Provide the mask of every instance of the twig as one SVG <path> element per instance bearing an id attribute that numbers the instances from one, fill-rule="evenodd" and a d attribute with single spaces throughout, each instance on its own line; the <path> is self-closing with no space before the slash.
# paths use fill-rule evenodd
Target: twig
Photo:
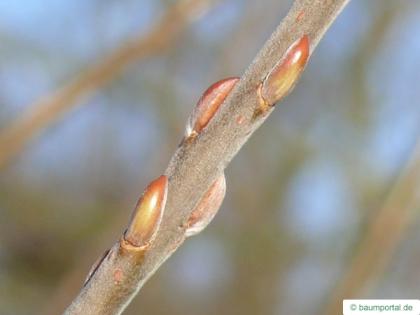
<path id="1" fill-rule="evenodd" d="M 115 51 L 99 63 L 83 72 L 69 84 L 57 90 L 30 106 L 29 109 L 0 133 L 0 168 L 5 166 L 9 162 L 21 151 L 29 141 L 66 112 L 77 105 L 95 91 L 115 78 L 126 66 L 135 61 L 157 53 L 174 41 L 189 22 L 206 10 L 209 5 L 218 0 L 181 0 L 165 13 L 160 21 L 146 37 L 140 38 L 127 43 Z"/>
<path id="2" fill-rule="evenodd" d="M 248 69 L 220 107 L 215 110 L 212 106 L 194 111 L 193 115 L 200 115 L 191 120 L 194 122 L 203 115 L 211 114 L 212 118 L 204 124 L 202 131 L 191 128 L 194 124 L 190 123 L 186 136 L 174 154 L 163 176 L 169 180 L 166 188 L 161 184 L 161 189 L 167 189 L 167 199 L 162 220 L 152 220 L 141 223 L 148 228 L 160 225 L 152 240 L 144 240 L 138 244 L 146 242 L 147 246 L 137 246 L 138 238 L 132 243 L 133 229 L 132 220 L 127 231 L 104 257 L 76 298 L 67 309 L 65 314 L 120 314 L 144 284 L 167 258 L 182 244 L 188 231 L 191 214 L 205 202 L 212 186 L 221 175 L 230 161 L 251 135 L 264 121 L 274 109 L 274 103 L 286 95 L 294 85 L 303 69 L 310 54 L 315 48 L 319 40 L 346 4 L 348 0 L 297 0 L 289 12 L 269 39 Z M 223 90 L 218 94 L 211 93 L 221 85 L 214 85 L 206 92 L 203 98 L 212 95 L 220 102 L 219 96 L 228 90 Z M 138 212 L 140 208 L 154 210 L 140 204 L 133 218 L 141 216 Z M 210 203 L 208 212 L 215 211 Z M 145 197 L 151 192 L 149 187 L 145 192 Z M 161 211 L 159 207 L 155 211 Z"/>
<path id="3" fill-rule="evenodd" d="M 362 298 L 359 294 L 368 286 L 373 284 L 374 280 L 383 272 L 395 251 L 409 225 L 420 200 L 417 193 L 420 185 L 420 140 L 419 138 L 410 158 L 404 167 L 381 208 L 373 214 L 371 223 L 357 248 L 355 253 L 345 274 L 336 285 L 325 309 L 322 314 L 331 315 L 335 315 L 342 312 L 342 303 L 343 299 Z"/>

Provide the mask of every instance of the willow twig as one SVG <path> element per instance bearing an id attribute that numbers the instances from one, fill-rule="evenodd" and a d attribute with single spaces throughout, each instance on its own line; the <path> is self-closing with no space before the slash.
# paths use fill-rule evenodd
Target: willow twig
<path id="1" fill-rule="evenodd" d="M 191 215 L 203 214 L 204 220 L 208 220 L 210 216 L 204 213 L 215 211 L 208 196 L 214 188 L 214 183 L 219 182 L 225 168 L 254 131 L 260 126 L 274 109 L 274 103 L 285 96 L 291 90 L 298 79 L 310 55 L 325 32 L 346 4 L 348 0 L 296 0 L 289 12 L 267 42 L 239 81 L 230 92 L 223 88 L 219 90 L 221 82 L 213 86 L 202 96 L 209 106 L 199 103 L 200 109 L 192 113 L 198 116 L 190 120 L 185 137 L 174 154 L 164 175 L 167 180 L 167 198 L 162 219 L 152 241 L 148 242 L 146 247 L 138 246 L 130 241 L 127 247 L 127 233 L 123 235 L 94 269 L 87 282 L 64 314 L 120 314 L 144 284 L 167 258 L 182 244 L 189 232 Z M 210 117 L 197 130 L 195 122 L 204 116 Z M 130 240 L 136 233 L 131 220 L 128 228 Z M 147 219 L 149 223 L 141 223 L 149 230 L 157 220 Z M 221 107 L 215 108 L 213 103 L 222 103 Z M 217 190 L 214 196 L 222 196 Z M 144 217 L 153 218 L 158 217 L 153 215 Z M 145 209 L 140 204 L 137 209 Z"/>
<path id="2" fill-rule="evenodd" d="M 190 21 L 200 14 L 212 3 L 217 0 L 181 0 L 170 8 L 146 37 L 142 37 L 126 43 L 96 65 L 84 71 L 70 83 L 62 87 L 29 106 L 27 111 L 3 130 L 0 134 L 0 168 L 4 166 L 23 149 L 29 141 L 65 113 L 77 105 L 98 89 L 111 81 L 128 65 L 133 62 L 152 55 L 161 51 L 175 40 Z"/>

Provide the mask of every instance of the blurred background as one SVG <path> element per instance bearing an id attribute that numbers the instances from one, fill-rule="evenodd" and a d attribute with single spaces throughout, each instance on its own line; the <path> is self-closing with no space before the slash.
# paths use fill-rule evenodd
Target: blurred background
<path id="1" fill-rule="evenodd" d="M 189 240 L 164 264 L 127 309 L 126 314 L 332 314 L 341 307 L 340 291 L 347 297 L 370 298 L 420 298 L 420 231 L 417 170 L 415 146 L 420 133 L 420 60 L 420 5 L 418 1 L 352 1 L 321 41 L 296 89 L 274 112 L 243 148 L 227 169 L 227 196 L 217 217 L 203 233 Z M 203 91 L 212 83 L 226 76 L 241 75 L 289 8 L 292 1 L 265 0 L 259 1 L 222 0 L 217 2 L 196 0 L 207 6 L 184 10 L 184 21 L 171 20 L 182 28 L 176 32 L 152 33 L 177 5 L 176 1 L 136 0 L 0 1 L 0 133 L 5 133 L 15 121 L 90 68 L 131 41 L 141 41 L 151 35 L 162 36 L 162 45 L 131 58 L 123 71 L 110 77 L 107 84 L 76 100 L 44 127 L 0 167 L 0 314 L 59 314 L 78 292 L 92 263 L 120 234 L 140 193 L 149 182 L 164 170 L 182 135 L 187 117 Z M 5 155 L 9 148 L 3 144 L 0 155 Z M 154 45 L 152 41 L 142 46 L 143 51 Z"/>

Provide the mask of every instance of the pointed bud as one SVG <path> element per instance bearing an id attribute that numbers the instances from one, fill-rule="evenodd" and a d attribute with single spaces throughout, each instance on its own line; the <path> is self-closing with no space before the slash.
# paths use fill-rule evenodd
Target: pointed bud
<path id="1" fill-rule="evenodd" d="M 207 125 L 219 108 L 233 88 L 239 80 L 238 76 L 221 80 L 215 83 L 208 88 L 201 97 L 191 115 L 188 122 L 186 130 L 186 137 L 194 136 L 200 133 Z"/>
<path id="2" fill-rule="evenodd" d="M 163 214 L 166 202 L 168 181 L 167 176 L 161 176 L 150 183 L 139 200 L 133 213 L 127 230 L 124 236 L 124 240 L 134 247 L 147 247 L 153 240 L 159 227 Z"/>
<path id="3" fill-rule="evenodd" d="M 304 36 L 291 45 L 284 55 L 284 56 L 276 66 L 270 72 L 263 82 L 260 92 L 266 106 L 271 106 L 280 100 L 291 91 L 303 71 L 308 59 L 310 46 L 308 36 L 304 34 Z"/>
<path id="4" fill-rule="evenodd" d="M 224 173 L 214 182 L 202 198 L 198 204 L 192 212 L 188 220 L 187 224 L 187 228 L 185 233 L 186 237 L 192 236 L 197 234 L 204 230 L 207 226 L 212 220 L 216 214 L 222 203 L 225 195 L 226 189 L 226 185 Z"/>

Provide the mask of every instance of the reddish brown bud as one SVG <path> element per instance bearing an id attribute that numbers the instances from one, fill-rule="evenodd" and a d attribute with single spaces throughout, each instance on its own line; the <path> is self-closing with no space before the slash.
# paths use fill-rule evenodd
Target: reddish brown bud
<path id="1" fill-rule="evenodd" d="M 186 130 L 186 137 L 194 136 L 200 133 L 207 125 L 219 108 L 233 88 L 238 81 L 239 81 L 239 77 L 231 77 L 219 81 L 210 86 L 204 93 L 201 97 L 191 115 L 188 122 Z"/>
<path id="2" fill-rule="evenodd" d="M 139 200 L 133 213 L 127 230 L 124 236 L 124 240 L 134 247 L 141 248 L 147 248 L 154 238 L 159 227 L 163 214 L 166 202 L 168 181 L 166 176 L 161 176 L 150 183 Z"/>
<path id="3" fill-rule="evenodd" d="M 195 235 L 199 233 L 207 227 L 207 226 L 212 220 L 216 214 L 222 203 L 225 195 L 226 189 L 226 185 L 224 173 L 215 181 L 204 195 L 198 204 L 192 212 L 188 220 L 187 225 L 186 233 L 185 234 L 187 237 Z"/>
<path id="4" fill-rule="evenodd" d="M 268 75 L 263 82 L 260 90 L 262 101 L 261 103 L 262 107 L 270 107 L 287 95 L 292 89 L 303 71 L 308 59 L 310 50 L 309 39 L 307 35 L 304 36 L 291 45 L 282 58 L 275 66 Z"/>

